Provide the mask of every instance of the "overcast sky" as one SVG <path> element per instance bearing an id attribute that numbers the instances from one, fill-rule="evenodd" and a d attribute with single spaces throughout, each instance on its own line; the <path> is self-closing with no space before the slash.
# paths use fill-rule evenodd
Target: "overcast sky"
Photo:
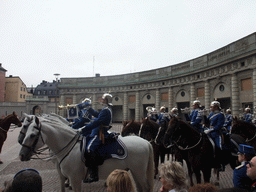
<path id="1" fill-rule="evenodd" d="M 138 72 L 167 66 L 187 61 L 213 51 L 248 35 L 256 31 L 256 0 L 250 0 L 120 0 L 0 0 L 0 62 L 7 71 L 6 75 L 19 76 L 28 87 L 38 85 L 44 80 L 51 82 L 55 79 L 54 73 L 59 73 L 61 77 L 92 77 L 95 73 L 99 73 L 103 76 Z"/>

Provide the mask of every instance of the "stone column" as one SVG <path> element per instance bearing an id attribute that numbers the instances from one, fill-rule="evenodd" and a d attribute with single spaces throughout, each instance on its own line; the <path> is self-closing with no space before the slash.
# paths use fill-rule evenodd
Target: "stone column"
<path id="1" fill-rule="evenodd" d="M 169 103 L 168 107 L 168 111 L 169 113 L 174 106 L 173 95 L 173 91 L 172 87 L 169 87 L 168 94 L 168 105 Z"/>
<path id="2" fill-rule="evenodd" d="M 77 97 L 74 93 L 73 98 L 73 104 L 78 104 L 77 101 Z"/>
<path id="3" fill-rule="evenodd" d="M 160 109 L 160 93 L 159 89 L 156 89 L 156 100 L 155 107 L 157 110 L 158 112 Z"/>
<path id="4" fill-rule="evenodd" d="M 65 106 L 66 104 L 65 103 L 65 99 L 64 95 L 60 95 L 60 105 L 61 105 Z M 65 110 L 66 109 L 62 109 L 61 111 L 60 109 L 60 115 L 65 118 L 66 117 Z"/>
<path id="5" fill-rule="evenodd" d="M 235 74 L 233 74 L 231 80 L 232 97 L 231 102 L 232 100 L 232 112 L 233 116 L 235 116 L 239 117 L 239 108 L 240 104 L 239 93 L 238 84 L 237 75 Z"/>
<path id="6" fill-rule="evenodd" d="M 194 105 L 193 104 L 193 101 L 196 99 L 195 86 L 193 82 L 190 86 L 190 106 Z"/>
<path id="7" fill-rule="evenodd" d="M 255 112 L 256 103 L 256 69 L 253 69 L 253 105 L 254 109 L 253 110 L 255 114 L 256 110 Z"/>
<path id="8" fill-rule="evenodd" d="M 139 91 L 136 91 L 136 95 L 135 110 L 135 121 L 139 121 L 140 119 L 140 106 L 139 108 L 140 104 L 140 96 Z"/>
<path id="9" fill-rule="evenodd" d="M 205 83 L 205 108 L 208 109 L 210 108 L 210 85 L 208 80 L 206 80 Z"/>
<path id="10" fill-rule="evenodd" d="M 97 94 L 93 93 L 92 100 L 92 108 L 95 109 L 96 107 L 96 95 Z"/>
<path id="11" fill-rule="evenodd" d="M 123 121 L 127 121 L 128 119 L 128 96 L 127 92 L 124 93 L 123 104 Z"/>

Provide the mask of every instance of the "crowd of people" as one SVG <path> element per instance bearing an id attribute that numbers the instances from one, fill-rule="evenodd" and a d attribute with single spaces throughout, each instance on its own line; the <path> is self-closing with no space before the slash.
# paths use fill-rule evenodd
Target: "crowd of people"
<path id="1" fill-rule="evenodd" d="M 237 167 L 234 172 L 234 188 L 219 189 L 214 185 L 210 183 L 197 184 L 191 187 L 189 185 L 186 173 L 183 167 L 180 162 L 174 161 L 168 161 L 162 164 L 159 169 L 160 174 L 159 179 L 161 183 L 161 186 L 158 191 L 161 192 L 212 192 L 237 191 L 235 192 L 243 191 L 252 192 L 256 191 L 256 156 L 252 157 L 253 153 L 255 156 L 254 150 L 250 146 L 244 145 L 240 145 L 238 158 L 241 163 L 241 166 Z M 28 169 L 23 169 L 17 172 L 14 176 L 12 180 L 5 182 L 5 186 L 2 192 L 43 192 L 43 185 L 42 178 L 37 170 L 30 168 Z M 136 191 L 134 183 L 129 171 L 117 169 L 111 172 L 106 181 L 107 188 L 107 192 L 134 192 Z M 242 173 L 235 173 L 236 170 Z M 243 168 L 245 164 L 245 170 Z M 248 158 L 250 159 L 248 162 Z"/>

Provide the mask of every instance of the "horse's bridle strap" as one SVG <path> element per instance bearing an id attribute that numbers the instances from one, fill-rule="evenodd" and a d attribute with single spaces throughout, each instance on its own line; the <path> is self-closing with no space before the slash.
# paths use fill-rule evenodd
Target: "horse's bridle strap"
<path id="1" fill-rule="evenodd" d="M 179 149 L 184 150 L 189 150 L 197 146 L 197 144 L 198 146 L 202 139 L 202 135 L 200 132 L 200 138 L 198 142 L 193 146 L 184 148 L 183 147 L 178 145 L 176 141 L 175 143 Z"/>
<path id="2" fill-rule="evenodd" d="M 7 133 L 9 131 L 6 130 L 1 127 L 0 126 L 0 130 L 1 130 Z"/>

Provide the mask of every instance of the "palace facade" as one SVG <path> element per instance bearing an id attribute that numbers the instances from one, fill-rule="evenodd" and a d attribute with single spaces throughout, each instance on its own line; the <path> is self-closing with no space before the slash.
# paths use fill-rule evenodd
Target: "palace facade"
<path id="1" fill-rule="evenodd" d="M 91 106 L 95 109 L 99 110 L 103 107 L 97 103 L 101 97 L 103 93 L 110 92 L 113 96 L 113 122 L 119 122 L 132 119 L 139 120 L 147 115 L 146 106 L 155 106 L 158 110 L 161 106 L 165 105 L 169 110 L 175 106 L 179 109 L 191 106 L 192 102 L 197 98 L 200 100 L 203 107 L 209 108 L 211 102 L 216 98 L 220 102 L 223 109 L 231 108 L 233 116 L 238 116 L 248 104 L 252 110 L 256 103 L 256 33 L 252 34 L 212 52 L 194 59 L 178 64 L 147 71 L 113 76 L 100 76 L 84 78 L 61 78 L 61 82 L 58 86 L 60 94 L 60 105 L 75 104 L 81 103 L 84 98 L 91 97 L 93 102 Z M 60 114 L 66 117 L 66 113 L 63 109 Z"/>

